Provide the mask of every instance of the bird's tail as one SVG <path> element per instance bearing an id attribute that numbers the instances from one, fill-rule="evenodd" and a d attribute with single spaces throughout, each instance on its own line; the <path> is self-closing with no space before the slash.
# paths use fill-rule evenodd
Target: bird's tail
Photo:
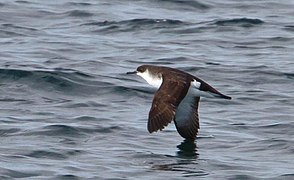
<path id="1" fill-rule="evenodd" d="M 196 87 L 200 90 L 200 94 L 202 94 L 199 96 L 210 97 L 216 97 L 226 99 L 232 99 L 232 97 L 225 95 L 220 92 L 205 82 L 199 79 L 199 80 L 198 79 L 195 83 L 194 81 Z M 201 81 L 199 82 L 201 83 L 197 82 L 197 81 Z"/>

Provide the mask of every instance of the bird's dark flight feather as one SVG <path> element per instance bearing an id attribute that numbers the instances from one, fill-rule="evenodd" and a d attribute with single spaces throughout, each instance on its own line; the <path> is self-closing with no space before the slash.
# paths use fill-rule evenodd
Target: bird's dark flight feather
<path id="1" fill-rule="evenodd" d="M 198 133 L 198 129 L 200 128 L 199 124 L 199 120 L 198 111 L 200 97 L 194 97 L 194 101 L 190 104 L 192 106 L 191 109 L 192 112 L 187 113 L 187 117 L 185 117 L 185 123 L 177 123 L 177 119 L 174 120 L 178 132 L 182 137 L 186 139 L 195 140 L 196 137 Z"/>
<path id="2" fill-rule="evenodd" d="M 156 93 L 155 93 L 151 109 L 150 108 L 148 123 L 148 131 L 151 133 L 158 130 L 161 130 L 166 126 L 172 121 L 174 120 L 176 112 L 176 110 L 178 106 L 187 93 L 188 90 L 190 86 L 190 81 L 191 83 L 192 79 L 187 79 L 188 77 L 183 76 L 179 74 L 172 74 L 173 78 L 167 78 L 171 74 L 167 74 L 162 76 L 163 80 L 162 84 Z"/>

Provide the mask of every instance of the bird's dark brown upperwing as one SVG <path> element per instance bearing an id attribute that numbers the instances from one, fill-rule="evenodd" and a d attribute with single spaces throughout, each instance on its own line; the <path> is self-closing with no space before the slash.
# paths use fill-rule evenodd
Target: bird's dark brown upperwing
<path id="1" fill-rule="evenodd" d="M 179 104 L 183 99 L 187 93 L 188 89 L 189 91 L 190 84 L 192 80 L 189 76 L 185 76 L 177 74 L 178 73 L 168 74 L 162 75 L 163 77 L 163 83 L 155 94 L 154 97 L 151 109 L 150 109 L 148 121 L 148 131 L 151 133 L 155 131 L 162 130 L 166 126 L 172 121 L 174 120 L 177 107 Z"/>

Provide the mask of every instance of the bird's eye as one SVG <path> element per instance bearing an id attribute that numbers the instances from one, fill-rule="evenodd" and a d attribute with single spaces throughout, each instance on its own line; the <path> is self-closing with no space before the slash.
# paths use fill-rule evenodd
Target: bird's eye
<path id="1" fill-rule="evenodd" d="M 143 72 L 145 71 L 145 68 L 141 66 L 137 68 L 137 71 L 142 73 Z"/>

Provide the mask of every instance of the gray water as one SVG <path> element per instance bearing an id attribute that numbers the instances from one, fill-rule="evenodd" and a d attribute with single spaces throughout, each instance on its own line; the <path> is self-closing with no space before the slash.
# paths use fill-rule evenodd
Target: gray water
<path id="1" fill-rule="evenodd" d="M 247 1 L 227 0 L 220 1 L 168 0 L 112 1 L 76 0 L 45 1 L 29 0 L 2 0 L 0 6 L 0 179 L 196 179 L 294 179 L 294 98 L 294 1 L 288 0 Z M 201 78 L 225 94 L 234 97 L 231 101 L 219 99 L 202 98 L 200 105 L 200 132 L 195 143 L 185 141 L 178 135 L 173 123 L 161 132 L 149 134 L 146 127 L 154 90 L 141 77 L 125 75 L 126 71 L 132 71 L 142 64 L 161 65 L 178 68 Z"/>

